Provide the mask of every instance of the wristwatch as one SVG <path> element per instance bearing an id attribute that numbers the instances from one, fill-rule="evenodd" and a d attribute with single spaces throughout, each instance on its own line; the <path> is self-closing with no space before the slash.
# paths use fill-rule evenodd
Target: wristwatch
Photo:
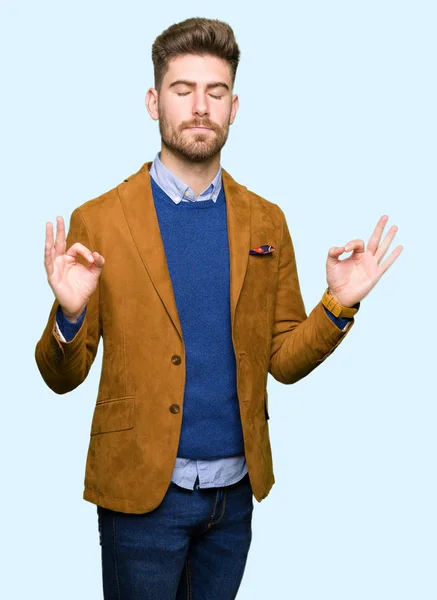
<path id="1" fill-rule="evenodd" d="M 336 317 L 341 318 L 351 318 L 355 315 L 359 308 L 360 304 L 359 302 L 352 307 L 346 307 L 340 304 L 329 292 L 329 286 L 324 293 L 321 301 L 324 306 Z"/>

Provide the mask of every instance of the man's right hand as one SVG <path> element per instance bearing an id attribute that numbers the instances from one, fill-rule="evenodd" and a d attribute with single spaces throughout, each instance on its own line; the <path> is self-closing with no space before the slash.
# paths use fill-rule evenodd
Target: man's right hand
<path id="1" fill-rule="evenodd" d="M 66 242 L 65 227 L 63 217 L 59 216 L 57 220 L 56 243 L 54 243 L 53 226 L 51 222 L 46 223 L 45 255 L 44 262 L 49 284 L 53 291 L 61 307 L 64 314 L 68 320 L 75 322 L 82 313 L 96 288 L 105 260 L 97 251 L 92 252 L 85 246 L 79 242 L 74 243 L 66 252 Z M 80 255 L 91 264 L 85 267 L 76 259 Z"/>

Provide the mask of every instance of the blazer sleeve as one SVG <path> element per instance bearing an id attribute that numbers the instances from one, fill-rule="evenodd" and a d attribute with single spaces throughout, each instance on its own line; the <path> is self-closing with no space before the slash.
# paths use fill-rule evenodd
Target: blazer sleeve
<path id="1" fill-rule="evenodd" d="M 300 289 L 293 245 L 284 213 L 280 208 L 282 219 L 282 232 L 279 259 L 279 267 L 271 345 L 269 371 L 275 379 L 285 384 L 295 383 L 304 377 L 320 364 L 334 351 L 350 330 L 354 322 L 353 318 L 344 330 L 340 329 L 328 316 L 320 300 L 307 317 Z"/>
<path id="2" fill-rule="evenodd" d="M 56 298 L 51 308 L 46 326 L 35 348 L 35 359 L 41 375 L 48 387 L 58 394 L 64 394 L 74 389 L 84 381 L 96 356 L 101 332 L 99 305 L 99 296 L 100 280 L 86 307 L 85 316 L 80 328 L 70 341 L 62 341 L 56 332 L 56 314 L 59 304 Z M 69 230 L 66 241 L 67 250 L 74 242 L 82 242 L 89 250 L 94 250 L 90 234 L 80 209 L 76 207 L 71 216 Z M 90 264 L 83 258 L 78 256 L 78 261 L 85 265 Z"/>

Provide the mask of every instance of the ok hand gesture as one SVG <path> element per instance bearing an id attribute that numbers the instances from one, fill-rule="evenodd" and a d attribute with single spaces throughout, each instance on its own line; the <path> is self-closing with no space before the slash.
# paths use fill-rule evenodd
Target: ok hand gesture
<path id="1" fill-rule="evenodd" d="M 53 226 L 51 222 L 46 222 L 45 255 L 44 263 L 49 284 L 53 291 L 65 315 L 69 320 L 74 321 L 80 316 L 97 286 L 104 262 L 104 258 L 97 252 L 92 252 L 80 242 L 75 242 L 66 252 L 66 241 L 64 221 L 62 217 L 57 217 L 56 244 L 54 241 Z M 85 267 L 77 259 L 78 255 L 84 258 L 91 264 Z"/>
<path id="2" fill-rule="evenodd" d="M 352 240 L 342 247 L 332 247 L 329 251 L 326 264 L 327 281 L 330 292 L 342 306 L 350 307 L 362 300 L 376 284 L 384 273 L 394 262 L 403 250 L 401 245 L 397 246 L 385 260 L 381 262 L 397 232 L 397 226 L 392 226 L 380 244 L 383 231 L 389 217 L 385 215 L 380 218 L 365 250 L 364 240 Z M 339 255 L 352 250 L 352 255 L 343 260 L 339 260 Z"/>

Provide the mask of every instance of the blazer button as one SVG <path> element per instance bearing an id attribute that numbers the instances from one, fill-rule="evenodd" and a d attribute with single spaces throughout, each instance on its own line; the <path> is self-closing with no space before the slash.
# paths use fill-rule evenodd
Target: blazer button
<path id="1" fill-rule="evenodd" d="M 171 361 L 173 364 L 177 365 L 181 363 L 181 358 L 180 356 L 175 354 L 175 355 L 172 356 Z"/>
<path id="2" fill-rule="evenodd" d="M 170 407 L 170 412 L 174 414 L 175 414 L 179 413 L 180 409 L 179 405 L 177 404 L 172 404 Z"/>

